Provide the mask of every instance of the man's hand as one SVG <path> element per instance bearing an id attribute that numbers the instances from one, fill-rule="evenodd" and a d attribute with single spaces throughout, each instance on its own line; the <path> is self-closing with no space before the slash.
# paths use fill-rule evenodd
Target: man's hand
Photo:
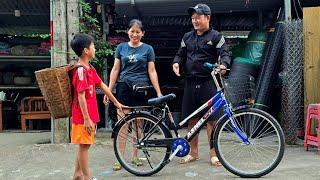
<path id="1" fill-rule="evenodd" d="M 103 102 L 106 106 L 109 102 L 109 99 L 107 95 L 104 95 Z"/>
<path id="2" fill-rule="evenodd" d="M 179 66 L 179 64 L 178 63 L 174 63 L 172 66 L 173 70 L 176 75 L 180 77 Z"/>
<path id="3" fill-rule="evenodd" d="M 90 119 L 85 119 L 84 121 L 84 125 L 85 129 L 88 133 L 89 134 L 93 133 L 95 130 L 95 126 L 91 119 L 89 118 Z"/>
<path id="4" fill-rule="evenodd" d="M 226 73 L 226 69 L 227 69 L 225 65 L 219 65 L 220 71 L 221 72 L 219 72 L 221 76 L 225 75 Z"/>

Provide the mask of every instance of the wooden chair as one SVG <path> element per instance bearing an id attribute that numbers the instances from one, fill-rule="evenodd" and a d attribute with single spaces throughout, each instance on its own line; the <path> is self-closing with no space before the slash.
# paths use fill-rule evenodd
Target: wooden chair
<path id="1" fill-rule="evenodd" d="M 21 113 L 20 111 L 21 119 L 21 127 L 23 131 L 26 131 L 27 129 L 26 120 L 30 120 L 28 121 L 35 120 L 46 120 L 51 119 L 51 115 L 49 111 L 45 101 L 43 97 L 26 97 L 21 100 Z"/>

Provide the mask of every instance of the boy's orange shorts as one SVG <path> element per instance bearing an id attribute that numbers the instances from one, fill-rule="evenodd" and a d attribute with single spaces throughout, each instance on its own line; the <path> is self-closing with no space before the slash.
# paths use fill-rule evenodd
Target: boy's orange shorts
<path id="1" fill-rule="evenodd" d="M 76 144 L 92 144 L 94 143 L 94 139 L 95 131 L 90 134 L 87 132 L 83 124 L 72 124 L 71 141 L 71 143 Z"/>

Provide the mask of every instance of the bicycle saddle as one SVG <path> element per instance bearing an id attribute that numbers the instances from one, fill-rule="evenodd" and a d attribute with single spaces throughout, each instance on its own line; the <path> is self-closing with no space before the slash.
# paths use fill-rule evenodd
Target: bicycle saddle
<path id="1" fill-rule="evenodd" d="M 172 100 L 176 98 L 176 95 L 172 93 L 161 97 L 153 98 L 149 99 L 148 102 L 149 105 L 154 106 L 160 105 L 168 101 Z"/>

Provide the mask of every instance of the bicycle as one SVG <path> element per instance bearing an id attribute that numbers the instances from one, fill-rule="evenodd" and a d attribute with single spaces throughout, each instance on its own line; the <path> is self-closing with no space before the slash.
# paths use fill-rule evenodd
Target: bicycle
<path id="1" fill-rule="evenodd" d="M 276 168 L 282 159 L 284 152 L 284 137 L 282 129 L 276 119 L 266 112 L 252 107 L 252 103 L 233 108 L 225 94 L 224 84 L 217 80 L 222 76 L 218 76 L 220 69 L 212 64 L 206 63 L 206 66 L 212 70 L 212 75 L 217 91 L 213 97 L 177 125 L 173 119 L 170 111 L 167 102 L 175 98 L 175 94 L 170 94 L 157 98 L 149 99 L 148 106 L 131 107 L 133 111 L 127 114 L 116 123 L 112 136 L 114 137 L 114 150 L 117 159 L 124 168 L 129 172 L 137 176 L 149 176 L 158 172 L 176 156 L 183 157 L 189 153 L 190 147 L 188 143 L 215 114 L 221 107 L 225 112 L 219 119 L 211 136 L 210 146 L 214 147 L 218 158 L 223 166 L 230 172 L 238 176 L 248 178 L 255 178 L 263 176 L 269 173 Z M 193 128 L 183 138 L 179 135 L 178 131 L 188 120 L 202 111 L 207 108 L 209 109 Z M 141 166 L 136 166 L 131 160 L 138 155 L 143 163 Z M 174 138 L 171 133 L 165 122 L 168 121 L 173 125 Z M 124 144 L 123 140 L 130 143 Z M 128 148 L 127 152 L 123 151 Z"/>

